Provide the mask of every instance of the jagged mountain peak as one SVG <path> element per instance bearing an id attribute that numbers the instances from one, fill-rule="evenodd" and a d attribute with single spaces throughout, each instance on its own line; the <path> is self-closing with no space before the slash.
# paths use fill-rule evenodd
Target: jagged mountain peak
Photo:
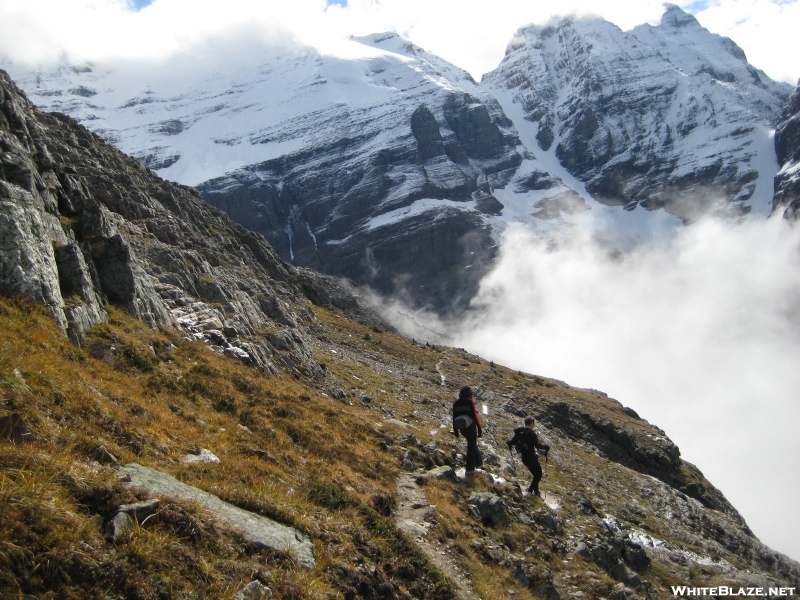
<path id="1" fill-rule="evenodd" d="M 364 36 L 350 36 L 351 40 L 412 61 L 406 63 L 405 67 L 414 66 L 420 68 L 430 76 L 439 77 L 442 85 L 452 85 L 452 83 L 463 83 L 477 86 L 476 82 L 468 72 L 454 65 L 408 40 L 397 33 L 391 32 L 386 32 L 369 34 Z"/>
<path id="2" fill-rule="evenodd" d="M 361 36 L 350 36 L 350 39 L 360 43 L 399 53 L 408 53 L 417 48 L 416 46 L 393 31 L 387 31 L 385 32 L 378 32 Z"/>
<path id="3" fill-rule="evenodd" d="M 700 27 L 700 24 L 694 16 L 686 12 L 676 4 L 668 3 L 664 3 L 664 12 L 661 21 L 661 25 L 665 27 L 677 28 L 696 27 Z"/>
<path id="4" fill-rule="evenodd" d="M 585 185 L 592 198 L 606 204 L 651 210 L 662 208 L 688 223 L 708 213 L 736 218 L 754 211 L 760 215 L 769 212 L 776 164 L 755 160 L 756 156 L 772 155 L 771 132 L 790 87 L 772 81 L 747 63 L 743 53 L 731 40 L 711 33 L 699 26 L 674 26 L 694 18 L 668 5 L 661 26 L 642 25 L 628 32 L 597 18 L 567 18 L 554 25 L 529 27 L 520 32 L 498 68 L 482 78 L 500 100 L 505 112 L 512 115 L 519 106 L 524 119 L 536 125 L 522 141 L 539 157 L 554 156 L 558 163 Z"/>
<path id="5" fill-rule="evenodd" d="M 632 31 L 636 38 L 658 51 L 681 71 L 691 75 L 706 75 L 721 83 L 736 83 L 744 85 L 754 85 L 767 90 L 782 101 L 790 89 L 787 84 L 773 81 L 761 71 L 749 64 L 744 52 L 732 39 L 712 33 L 700 25 L 695 18 L 674 5 L 665 5 L 667 8 L 659 25 L 653 26 L 645 24 L 635 27 Z"/>

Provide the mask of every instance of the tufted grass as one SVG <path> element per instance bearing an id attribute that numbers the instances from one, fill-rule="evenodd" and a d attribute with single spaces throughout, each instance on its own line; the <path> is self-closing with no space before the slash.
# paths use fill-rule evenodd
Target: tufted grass
<path id="1" fill-rule="evenodd" d="M 24 301 L 0 297 L 0 416 L 18 411 L 34 435 L 36 442 L 18 446 L 0 439 L 0 587 L 2 598 L 229 598 L 256 578 L 273 590 L 275 598 L 309 599 L 358 598 L 388 582 L 398 598 L 455 599 L 456 592 L 414 543 L 398 531 L 391 518 L 397 477 L 405 459 L 415 468 L 463 464 L 464 442 L 449 435 L 450 405 L 460 385 L 471 384 L 490 407 L 482 445 L 505 453 L 503 441 L 522 418 L 501 408 L 511 398 L 516 407 L 534 416 L 556 402 L 567 402 L 574 411 L 612 420 L 646 445 L 653 430 L 646 421 L 630 418 L 615 401 L 552 379 L 507 369 L 459 350 L 414 341 L 317 306 L 305 336 L 317 360 L 328 367 L 324 382 L 303 381 L 285 373 L 270 377 L 169 330 L 151 330 L 116 307 L 109 307 L 109 321 L 92 329 L 80 348 L 71 344 L 42 309 Z M 605 538 L 602 519 L 607 513 L 678 548 L 722 558 L 744 569 L 742 558 L 674 526 L 668 515 L 686 502 L 668 491 L 653 495 L 651 479 L 608 460 L 591 447 L 543 426 L 540 432 L 552 449 L 541 487 L 567 526 L 555 534 L 537 522 L 547 512 L 540 498 L 524 498 L 511 486 L 495 487 L 480 476 L 466 482 L 431 481 L 426 490 L 437 516 L 429 535 L 441 542 L 469 574 L 482 598 L 540 598 L 545 591 L 521 580 L 503 557 L 522 559 L 528 572 L 544 580 L 552 577 L 566 594 L 579 590 L 588 598 L 611 597 L 616 583 L 596 564 L 586 562 L 576 550 L 579 544 Z M 309 571 L 281 552 L 253 549 L 199 506 L 163 497 L 160 512 L 115 543 L 105 540 L 99 522 L 109 518 L 120 504 L 147 498 L 118 480 L 114 470 L 90 458 L 100 444 L 124 463 L 137 462 L 163 471 L 236 505 L 303 531 L 313 542 L 316 567 Z M 643 575 L 658 595 L 674 584 L 729 584 L 707 568 L 662 557 Z M 529 522 L 494 528 L 469 513 L 467 499 L 473 490 L 495 493 Z M 221 464 L 186 464 L 184 456 L 206 448 L 220 458 Z M 589 516 L 581 511 L 581 496 L 589 499 L 598 513 Z M 529 476 L 517 458 L 518 479 L 525 485 Z M 263 327 L 270 335 L 281 330 L 274 324 Z"/>
<path id="2" fill-rule="evenodd" d="M 111 306 L 109 321 L 91 331 L 80 349 L 69 343 L 42 309 L 20 300 L 0 299 L 0 415 L 19 412 L 37 441 L 19 446 L 0 440 L 0 584 L 4 598 L 108 598 L 229 598 L 254 578 L 269 586 L 278 598 L 337 598 L 357 586 L 361 565 L 374 564 L 390 572 L 397 561 L 413 565 L 389 578 L 397 591 L 416 586 L 426 590 L 427 597 L 453 598 L 440 576 L 384 518 L 388 539 L 373 544 L 375 524 L 369 504 L 393 489 L 400 461 L 395 448 L 380 445 L 387 437 L 355 399 L 335 400 L 320 390 L 288 376 L 269 377 L 170 331 L 154 331 Z M 227 531 L 200 507 L 164 498 L 159 513 L 116 543 L 105 541 L 98 520 L 110 518 L 118 505 L 147 497 L 118 481 L 114 470 L 91 460 L 92 452 L 102 444 L 122 463 L 136 462 L 160 469 L 238 506 L 302 530 L 314 541 L 317 564 L 314 570 L 301 569 L 288 554 L 249 548 L 235 532 Z M 185 464 L 182 457 L 201 448 L 211 449 L 222 465 Z"/>

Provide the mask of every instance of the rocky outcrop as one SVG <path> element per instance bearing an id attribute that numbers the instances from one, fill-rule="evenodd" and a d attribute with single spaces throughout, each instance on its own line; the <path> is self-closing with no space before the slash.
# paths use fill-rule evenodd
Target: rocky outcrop
<path id="1" fill-rule="evenodd" d="M 154 327 L 179 327 L 187 334 L 260 369 L 275 373 L 281 370 L 318 380 L 325 377 L 325 368 L 313 359 L 303 330 L 315 320 L 311 302 L 347 309 L 375 324 L 385 326 L 354 293 L 354 288 L 324 275 L 295 270 L 280 259 L 262 236 L 244 229 L 220 211 L 201 201 L 195 189 L 165 182 L 139 162 L 124 155 L 65 115 L 43 113 L 35 109 L 4 72 L 0 75 L 0 293 L 24 296 L 47 306 L 60 326 L 78 343 L 87 329 L 105 320 L 107 304 L 117 305 Z"/>
<path id="2" fill-rule="evenodd" d="M 681 460 L 679 448 L 667 437 L 664 431 L 634 417 L 645 430 L 637 435 L 619 421 L 581 410 L 565 402 L 549 403 L 537 416 L 538 420 L 580 442 L 589 445 L 598 455 L 640 472 L 656 477 L 669 485 L 698 500 L 705 506 L 724 512 L 738 520 L 744 529 L 748 527 L 738 512 L 717 489 L 710 484 L 695 467 Z"/>
<path id="3" fill-rule="evenodd" d="M 800 82 L 785 106 L 775 133 L 775 147 L 777 159 L 781 168 L 775 179 L 775 193 L 773 201 L 773 211 L 782 210 L 784 218 L 795 223 L 800 217 Z"/>
<path id="4" fill-rule="evenodd" d="M 120 469 L 121 473 L 130 477 L 130 486 L 142 489 L 152 494 L 162 494 L 170 497 L 199 503 L 214 514 L 215 518 L 241 531 L 245 540 L 257 547 L 267 547 L 282 552 L 289 552 L 297 559 L 300 565 L 306 568 L 313 568 L 315 563 L 312 542 L 298 530 L 278 523 L 273 520 L 242 509 L 223 501 L 216 496 L 180 482 L 173 477 L 150 468 L 133 463 Z M 128 521 L 135 518 L 135 510 L 142 505 L 137 505 L 130 507 L 121 507 L 118 513 L 120 521 Z"/>

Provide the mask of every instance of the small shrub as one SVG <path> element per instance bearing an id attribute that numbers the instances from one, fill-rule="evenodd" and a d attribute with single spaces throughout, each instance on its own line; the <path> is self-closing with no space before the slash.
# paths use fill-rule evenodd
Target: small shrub
<path id="1" fill-rule="evenodd" d="M 157 362 L 155 356 L 149 355 L 147 351 L 141 349 L 134 345 L 129 343 L 121 347 L 119 351 L 120 362 L 126 366 L 132 367 L 141 372 L 151 372 Z"/>
<path id="2" fill-rule="evenodd" d="M 220 373 L 215 369 L 203 363 L 195 365 L 189 369 L 189 374 L 216 378 L 220 376 Z"/>
<path id="3" fill-rule="evenodd" d="M 240 392 L 246 394 L 250 394 L 257 395 L 260 391 L 259 387 L 247 379 L 243 377 L 238 376 L 233 378 L 232 382 L 235 388 Z"/>
<path id="4" fill-rule="evenodd" d="M 342 487 L 335 483 L 313 479 L 309 484 L 306 493 L 308 500 L 320 506 L 333 509 L 344 508 L 352 502 L 350 497 Z"/>
<path id="5" fill-rule="evenodd" d="M 231 394 L 222 394 L 212 400 L 212 407 L 218 412 L 224 412 L 232 414 L 235 414 L 237 410 L 237 405 L 236 400 Z"/>

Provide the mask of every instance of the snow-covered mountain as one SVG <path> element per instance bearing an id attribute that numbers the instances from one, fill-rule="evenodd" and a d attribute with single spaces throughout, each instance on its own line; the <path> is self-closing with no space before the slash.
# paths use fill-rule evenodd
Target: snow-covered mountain
<path id="1" fill-rule="evenodd" d="M 474 288 L 484 271 L 473 257 L 490 255 L 495 242 L 481 216 L 502 210 L 489 190 L 506 185 L 522 161 L 515 131 L 494 98 L 479 87 L 467 73 L 391 33 L 350 40 L 342 51 L 348 58 L 326 55 L 297 45 L 248 60 L 246 65 L 206 68 L 201 57 L 187 57 L 163 67 L 163 74 L 108 70 L 91 65 L 17 75 L 18 84 L 43 108 L 66 112 L 142 160 L 163 177 L 198 186 L 208 201 L 222 208 L 246 226 L 265 234 L 285 260 L 349 277 L 390 294 L 410 287 L 415 297 L 439 306 Z"/>
<path id="2" fill-rule="evenodd" d="M 519 31 L 508 47 L 500 66 L 483 78 L 484 85 L 494 92 L 515 124 L 528 121 L 522 141 L 540 158 L 549 155 L 582 182 L 593 198 L 608 205 L 622 205 L 628 210 L 662 208 L 687 222 L 709 212 L 730 216 L 769 211 L 776 164 L 773 154 L 771 134 L 790 87 L 772 81 L 747 63 L 744 53 L 732 40 L 709 33 L 692 17 L 674 5 L 667 5 L 660 26 L 642 25 L 627 33 L 601 19 L 565 19 L 546 27 L 532 26 Z"/>
<path id="3" fill-rule="evenodd" d="M 263 233 L 285 260 L 367 284 L 384 293 L 403 295 L 413 306 L 431 305 L 441 312 L 464 309 L 491 263 L 501 231 L 511 222 L 523 222 L 542 232 L 557 229 L 565 222 L 593 222 L 598 214 L 614 226 L 609 238 L 641 237 L 643 228 L 688 222 L 707 212 L 733 217 L 771 210 L 773 178 L 778 169 L 771 134 L 792 87 L 774 82 L 748 64 L 742 51 L 730 40 L 710 33 L 677 7 L 668 5 L 661 25 L 624 32 L 602 19 L 565 19 L 549 26 L 520 29 L 499 67 L 478 84 L 465 72 L 392 33 L 350 39 L 331 54 L 293 43 L 252 53 L 208 47 L 154 66 L 66 65 L 36 72 L 1 63 L 40 108 L 67 113 L 150 166 L 162 177 L 197 186 L 205 198 L 247 227 Z"/>

